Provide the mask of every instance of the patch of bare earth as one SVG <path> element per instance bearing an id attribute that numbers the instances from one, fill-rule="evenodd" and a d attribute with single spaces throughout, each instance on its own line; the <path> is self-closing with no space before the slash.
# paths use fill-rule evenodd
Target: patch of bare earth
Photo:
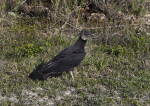
<path id="1" fill-rule="evenodd" d="M 59 101 L 64 99 L 69 96 L 71 97 L 76 95 L 72 95 L 72 93 L 76 90 L 74 88 L 70 88 L 69 90 L 62 92 L 60 93 L 62 94 L 56 94 L 58 95 L 54 98 L 49 98 L 48 96 L 40 97 L 42 96 L 38 95 L 38 92 L 34 92 L 30 90 L 22 90 L 22 95 L 21 93 L 22 97 L 22 100 L 24 104 L 29 105 L 33 105 L 33 104 L 38 106 L 39 105 L 41 104 L 48 105 L 52 106 L 55 105 L 55 101 Z M 38 88 L 36 89 L 41 91 L 44 89 L 40 88 Z"/>
<path id="2" fill-rule="evenodd" d="M 10 97 L 4 96 L 1 95 L 1 92 L 0 94 L 0 101 L 8 101 L 16 103 L 18 102 L 17 96 L 15 94 L 11 94 Z"/>

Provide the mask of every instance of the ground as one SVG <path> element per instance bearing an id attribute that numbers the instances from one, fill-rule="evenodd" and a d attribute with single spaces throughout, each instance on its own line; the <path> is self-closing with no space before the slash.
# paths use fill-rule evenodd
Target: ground
<path id="1" fill-rule="evenodd" d="M 46 18 L 38 18 L 26 16 L 12 12 L 5 15 L 1 11 L 0 20 L 0 75 L 0 105 L 47 105 L 92 105 L 125 106 L 150 106 L 150 35 L 149 12 L 142 16 L 135 16 L 135 14 L 123 16 L 126 13 L 120 12 L 116 12 L 116 17 L 112 15 L 111 17 L 115 20 L 109 20 L 108 23 L 104 21 L 100 21 L 96 26 L 95 22 L 81 19 L 82 14 L 74 12 L 69 12 L 71 11 L 70 7 L 65 6 L 66 10 L 65 13 L 56 13 L 56 17 L 60 18 L 52 21 Z M 98 36 L 89 38 L 85 48 L 86 52 L 86 56 L 82 63 L 77 68 L 74 72 L 75 81 L 72 81 L 71 75 L 66 73 L 59 77 L 53 78 L 49 78 L 45 81 L 31 80 L 28 76 L 38 65 L 46 63 L 62 50 L 71 45 L 78 39 L 80 30 L 85 28 Z M 64 18 L 65 15 L 70 17 Z M 135 7 L 134 11 L 136 11 Z"/>

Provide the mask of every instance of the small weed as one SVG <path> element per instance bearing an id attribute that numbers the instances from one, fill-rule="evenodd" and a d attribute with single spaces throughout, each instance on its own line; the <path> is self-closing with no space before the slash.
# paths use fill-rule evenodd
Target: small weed
<path id="1" fill-rule="evenodd" d="M 16 52 L 17 51 L 16 53 L 17 57 L 20 56 L 28 56 L 35 55 L 42 52 L 42 51 L 44 47 L 39 45 L 29 44 L 25 45 L 20 46 L 22 47 L 17 48 Z"/>

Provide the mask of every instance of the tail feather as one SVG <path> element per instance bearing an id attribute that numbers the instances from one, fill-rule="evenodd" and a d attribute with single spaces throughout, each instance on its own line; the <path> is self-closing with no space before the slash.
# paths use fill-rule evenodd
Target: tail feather
<path id="1" fill-rule="evenodd" d="M 32 70 L 34 71 L 30 73 L 28 77 L 32 79 L 32 80 L 45 80 L 43 79 L 42 79 L 41 74 L 40 75 L 39 71 L 42 67 L 44 63 L 43 62 L 37 66 L 35 70 Z"/>
<path id="2" fill-rule="evenodd" d="M 40 64 L 35 68 L 37 69 L 33 70 L 34 71 L 30 73 L 28 77 L 32 79 L 33 80 L 45 80 L 49 77 L 56 77 L 60 76 L 63 72 L 59 72 L 55 71 L 57 72 L 53 71 L 50 71 L 50 69 L 47 69 L 50 67 L 43 67 L 43 63 L 41 64 Z"/>
<path id="3" fill-rule="evenodd" d="M 39 79 L 39 73 L 36 71 L 34 71 L 30 73 L 29 78 L 33 79 L 31 80 L 35 80 Z"/>
<path id="4" fill-rule="evenodd" d="M 41 74 L 43 73 L 40 74 L 38 79 L 41 80 L 45 80 L 51 75 L 49 74 Z"/>

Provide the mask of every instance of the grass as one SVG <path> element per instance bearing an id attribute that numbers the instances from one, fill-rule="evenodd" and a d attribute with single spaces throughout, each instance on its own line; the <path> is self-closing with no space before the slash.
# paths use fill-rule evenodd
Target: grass
<path id="1" fill-rule="evenodd" d="M 34 19 L 22 16 L 16 17 L 8 15 L 4 17 L 6 18 L 0 17 L 2 19 L 0 29 L 0 64 L 0 105 L 61 105 L 105 105 L 109 106 L 114 105 L 145 106 L 150 104 L 150 37 L 148 36 L 149 30 L 143 31 L 142 29 L 144 24 L 140 23 L 135 30 L 131 29 L 134 27 L 127 22 L 125 28 L 107 27 L 107 32 L 105 32 L 105 28 L 94 30 L 91 31 L 100 35 L 95 39 L 90 38 L 86 46 L 86 50 L 87 54 L 83 62 L 77 67 L 77 71 L 74 71 L 75 82 L 73 81 L 70 75 L 65 73 L 60 77 L 53 78 L 49 78 L 45 81 L 34 81 L 28 78 L 28 75 L 40 64 L 44 62 L 45 63 L 51 59 L 62 50 L 67 47 L 73 44 L 78 38 L 77 34 L 81 31 L 73 29 L 67 26 L 62 29 L 63 22 L 57 24 L 52 28 L 52 23 L 49 23 L 49 20 L 45 19 Z M 86 26 L 86 22 L 83 22 L 76 26 Z M 76 20 L 72 20 L 72 23 L 75 27 L 76 23 Z M 59 0 L 56 5 L 60 5 Z M 56 9 L 59 10 L 58 6 Z M 67 7 L 71 8 L 71 6 Z"/>

